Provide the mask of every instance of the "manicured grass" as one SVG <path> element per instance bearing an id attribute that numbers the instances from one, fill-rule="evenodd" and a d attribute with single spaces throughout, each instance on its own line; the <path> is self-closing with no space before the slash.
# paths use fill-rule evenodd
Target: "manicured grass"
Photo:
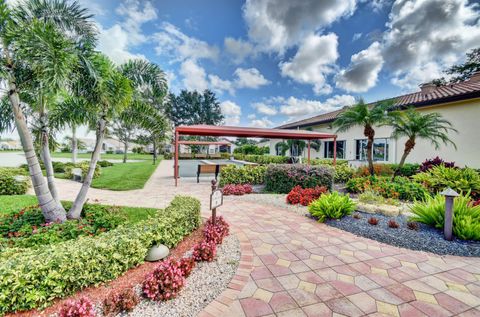
<path id="1" fill-rule="evenodd" d="M 142 154 L 130 153 L 126 156 L 128 160 L 153 160 L 152 155 L 150 154 Z M 101 154 L 100 160 L 106 160 L 110 159 L 121 160 L 123 159 L 123 154 Z M 69 153 L 63 153 L 55 152 L 50 154 L 54 158 L 71 158 L 73 154 Z M 88 153 L 80 153 L 76 155 L 78 156 L 76 157 L 84 159 L 90 159 L 92 154 Z"/>
<path id="2" fill-rule="evenodd" d="M 12 212 L 17 211 L 26 207 L 38 204 L 37 198 L 32 195 L 0 195 L 0 214 L 7 214 Z M 150 208 L 138 207 L 118 206 L 118 212 L 126 217 L 129 223 L 135 223 L 148 218 L 155 215 L 158 211 L 158 209 Z M 70 203 L 66 202 L 64 204 L 70 205 Z"/>
<path id="3" fill-rule="evenodd" d="M 29 195 L 0 195 L 0 215 L 10 213 L 19 210 L 23 208 L 37 204 L 38 202 L 35 196 Z"/>
<path id="4" fill-rule="evenodd" d="M 143 188 L 146 182 L 159 164 L 154 165 L 149 161 L 143 161 L 145 162 L 125 163 L 118 163 L 110 167 L 102 168 L 101 175 L 97 178 L 93 180 L 92 187 L 96 188 L 120 191 L 138 189 Z"/>

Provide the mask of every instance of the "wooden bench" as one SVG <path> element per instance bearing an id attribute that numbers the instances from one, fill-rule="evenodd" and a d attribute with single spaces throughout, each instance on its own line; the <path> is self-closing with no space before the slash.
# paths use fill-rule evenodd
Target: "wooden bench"
<path id="1" fill-rule="evenodd" d="M 197 170 L 197 183 L 199 183 L 199 178 L 201 174 L 215 174 L 215 180 L 217 180 L 222 168 L 227 165 L 223 164 L 199 164 Z"/>

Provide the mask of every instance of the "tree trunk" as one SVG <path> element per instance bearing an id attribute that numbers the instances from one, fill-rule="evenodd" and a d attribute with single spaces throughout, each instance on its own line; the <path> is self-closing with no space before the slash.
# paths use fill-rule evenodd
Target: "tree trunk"
<path id="1" fill-rule="evenodd" d="M 56 189 L 53 166 L 50 153 L 49 144 L 49 137 L 48 132 L 44 126 L 41 133 L 41 156 L 45 167 L 47 179 L 47 183 L 52 196 L 56 200 L 59 205 L 60 203 L 58 193 Z"/>
<path id="2" fill-rule="evenodd" d="M 399 164 L 392 177 L 392 182 L 395 178 L 395 177 L 399 175 L 401 169 L 404 165 L 407 157 L 410 153 L 413 148 L 414 148 L 415 144 L 415 138 L 410 138 L 405 142 L 404 152 L 399 163 Z"/>
<path id="3" fill-rule="evenodd" d="M 371 176 L 374 176 L 373 154 L 373 148 L 375 132 L 373 128 L 369 125 L 366 125 L 364 130 L 364 134 L 367 138 L 367 156 L 369 171 Z"/>
<path id="4" fill-rule="evenodd" d="M 69 219 L 76 219 L 80 218 L 83 207 L 85 203 L 87 194 L 91 184 L 96 166 L 97 163 L 100 156 L 101 151 L 105 133 L 106 121 L 104 117 L 103 117 L 98 121 L 97 125 L 96 142 L 94 150 L 92 153 L 91 159 L 89 167 L 87 174 L 84 179 L 82 186 L 72 206 L 67 215 Z"/>
<path id="5" fill-rule="evenodd" d="M 38 159 L 35 152 L 32 138 L 27 125 L 25 117 L 20 106 L 20 101 L 13 72 L 13 65 L 9 54 L 8 47 L 3 46 L 5 56 L 7 61 L 8 81 L 8 91 L 9 99 L 14 115 L 16 127 L 19 135 L 24 153 L 26 158 L 33 187 L 41 209 L 46 222 L 58 221 L 63 222 L 66 220 L 66 216 L 64 208 L 54 199 L 43 176 Z"/>
<path id="6" fill-rule="evenodd" d="M 76 130 L 76 125 L 72 124 L 71 128 L 72 130 L 71 151 L 72 149 L 72 163 L 75 164 L 76 164 L 77 160 L 78 147 L 77 143 Z"/>
<path id="7" fill-rule="evenodd" d="M 128 142 L 126 139 L 124 142 L 124 148 L 123 163 L 126 163 L 127 161 L 127 154 L 128 146 Z"/>
<path id="8" fill-rule="evenodd" d="M 153 165 L 157 164 L 156 163 L 157 157 L 157 153 L 156 142 L 154 139 L 153 144 Z"/>

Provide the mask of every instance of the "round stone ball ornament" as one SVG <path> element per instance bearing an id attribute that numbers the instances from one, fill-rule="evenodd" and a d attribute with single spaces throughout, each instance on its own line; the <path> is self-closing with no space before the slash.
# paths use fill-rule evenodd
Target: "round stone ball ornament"
<path id="1" fill-rule="evenodd" d="M 169 248 L 162 244 L 158 244 L 151 247 L 147 254 L 147 255 L 145 259 L 146 261 L 153 262 L 158 261 L 168 256 L 169 252 Z"/>

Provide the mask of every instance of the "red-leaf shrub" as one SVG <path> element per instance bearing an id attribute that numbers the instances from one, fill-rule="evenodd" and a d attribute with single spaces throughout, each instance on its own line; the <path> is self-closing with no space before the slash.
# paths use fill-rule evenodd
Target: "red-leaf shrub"
<path id="1" fill-rule="evenodd" d="M 195 266 L 196 264 L 195 260 L 191 257 L 184 257 L 177 261 L 177 265 L 181 271 L 183 276 L 186 278 L 187 277 L 188 277 Z"/>
<path id="2" fill-rule="evenodd" d="M 317 186 L 314 188 L 306 188 L 304 189 L 300 186 L 295 186 L 288 194 L 286 198 L 288 204 L 302 204 L 303 206 L 307 206 L 313 201 L 319 198 L 320 196 L 328 191 L 325 186 Z"/>
<path id="3" fill-rule="evenodd" d="M 477 200 L 472 202 L 473 207 L 474 206 L 476 206 L 480 205 L 480 199 Z"/>
<path id="4" fill-rule="evenodd" d="M 147 275 L 143 283 L 142 288 L 144 296 L 152 300 L 160 301 L 161 300 L 169 300 L 175 298 L 180 290 L 184 286 L 185 280 L 181 270 L 175 261 L 168 260 L 159 264 L 159 266 L 152 272 Z"/>
<path id="5" fill-rule="evenodd" d="M 371 225 L 376 225 L 380 222 L 379 221 L 378 219 L 374 217 L 370 217 L 368 220 L 368 223 Z"/>
<path id="6" fill-rule="evenodd" d="M 229 195 L 240 195 L 249 194 L 253 192 L 253 187 L 249 184 L 228 184 L 223 187 L 222 191 L 224 195 L 228 196 Z"/>
<path id="7" fill-rule="evenodd" d="M 216 243 L 217 244 L 221 244 L 223 240 L 223 238 L 227 236 L 229 233 L 229 225 L 224 219 L 221 215 L 220 217 L 216 217 L 216 221 L 214 226 L 213 223 L 212 218 L 211 218 L 206 222 L 203 233 L 204 233 L 204 237 L 207 242 L 211 242 L 212 241 Z"/>
<path id="8" fill-rule="evenodd" d="M 208 242 L 204 240 L 194 246 L 193 254 L 193 258 L 197 261 L 205 261 L 209 262 L 213 261 L 214 258 L 216 254 L 216 244 L 214 241 Z"/>
<path id="9" fill-rule="evenodd" d="M 391 228 L 395 228 L 393 229 L 399 228 L 399 224 L 394 220 L 389 220 L 388 225 Z"/>
<path id="10" fill-rule="evenodd" d="M 455 162 L 447 162 L 442 159 L 438 156 L 436 158 L 430 159 L 425 160 L 420 166 L 419 170 L 421 171 L 419 172 L 425 172 L 436 166 L 443 165 L 448 168 L 454 168 L 455 166 Z"/>
<path id="11" fill-rule="evenodd" d="M 65 303 L 60 310 L 59 317 L 95 317 L 95 306 L 90 299 L 86 297 L 83 297 L 78 300 L 70 300 Z"/>
<path id="12" fill-rule="evenodd" d="M 140 300 L 138 296 L 133 289 L 126 289 L 120 292 L 114 292 L 110 294 L 104 301 L 103 306 L 103 311 L 105 316 L 116 315 L 122 312 L 129 312 L 133 310 Z"/>

